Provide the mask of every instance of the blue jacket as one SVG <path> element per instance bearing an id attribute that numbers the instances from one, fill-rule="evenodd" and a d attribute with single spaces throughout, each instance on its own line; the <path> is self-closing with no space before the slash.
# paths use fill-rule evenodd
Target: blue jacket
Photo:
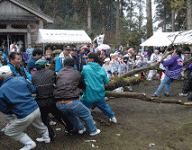
<path id="1" fill-rule="evenodd" d="M 26 70 L 22 65 L 21 67 L 24 71 L 26 75 L 28 80 L 31 81 L 32 79 L 31 74 L 28 72 Z M 12 64 L 8 64 L 8 66 L 10 66 L 11 71 L 15 74 L 19 76 L 21 76 L 18 72 L 17 73 L 15 68 Z"/>
<path id="2" fill-rule="evenodd" d="M 62 62 L 60 57 L 57 57 L 55 67 L 55 72 L 56 72 L 60 71 L 63 66 L 61 62 Z M 77 69 L 77 66 L 75 64 L 75 69 Z"/>
<path id="3" fill-rule="evenodd" d="M 8 64 L 9 62 L 9 60 L 6 54 L 4 52 L 2 55 L 6 61 Z"/>
<path id="4" fill-rule="evenodd" d="M 86 89 L 83 93 L 83 95 L 81 99 L 82 101 L 91 102 L 96 102 L 104 99 L 105 95 L 105 88 L 104 84 L 108 83 L 109 81 L 109 77 L 108 79 L 107 74 L 104 68 L 101 67 L 98 63 L 94 62 L 89 62 L 87 65 L 83 66 L 83 69 L 81 73 L 83 75 L 86 85 Z"/>
<path id="5" fill-rule="evenodd" d="M 17 76 L 18 77 L 9 77 L 4 80 L 0 88 L 0 111 L 6 114 L 14 114 L 16 115 L 18 119 L 20 119 L 24 118 L 30 114 L 39 107 L 38 106 L 38 105 L 31 95 L 31 94 L 36 92 L 36 88 L 26 80 L 25 79 L 25 78 Z"/>
<path id="6" fill-rule="evenodd" d="M 55 71 L 57 72 L 61 70 L 62 66 L 62 65 L 60 57 L 57 57 L 55 67 Z"/>
<path id="7" fill-rule="evenodd" d="M 37 59 L 35 59 L 32 55 L 29 59 L 27 64 L 29 73 L 30 73 L 33 68 L 36 68 L 35 61 L 36 63 Z"/>

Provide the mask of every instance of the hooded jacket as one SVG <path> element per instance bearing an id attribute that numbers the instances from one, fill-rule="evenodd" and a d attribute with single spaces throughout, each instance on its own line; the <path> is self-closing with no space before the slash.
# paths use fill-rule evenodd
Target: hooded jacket
<path id="1" fill-rule="evenodd" d="M 105 96 L 105 88 L 104 84 L 108 83 L 109 81 L 109 77 L 108 79 L 107 74 L 104 68 L 101 67 L 98 63 L 94 62 L 89 62 L 87 65 L 83 66 L 83 69 L 81 73 L 83 75 L 86 86 L 86 90 L 83 93 L 83 95 L 81 99 L 82 101 L 91 102 L 96 102 L 102 100 Z"/>

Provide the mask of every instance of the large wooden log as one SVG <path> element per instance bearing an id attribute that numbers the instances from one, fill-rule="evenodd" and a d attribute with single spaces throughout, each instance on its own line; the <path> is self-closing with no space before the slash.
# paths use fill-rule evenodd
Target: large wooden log
<path id="1" fill-rule="evenodd" d="M 134 70 L 127 73 L 121 76 L 121 78 L 124 78 L 132 76 L 135 74 L 136 74 L 146 71 L 150 70 L 154 70 L 159 69 L 159 64 L 161 63 L 157 62 L 154 66 L 142 67 L 144 68 L 134 69 Z M 169 54 L 173 53 L 173 51 L 169 51 L 171 52 L 167 52 L 164 56 L 163 54 L 162 60 L 166 58 Z"/>
<path id="2" fill-rule="evenodd" d="M 121 98 L 123 97 L 128 98 L 139 99 L 145 101 L 151 102 L 162 103 L 166 103 L 177 104 L 184 105 L 184 102 L 180 100 L 170 99 L 164 99 L 156 97 L 150 97 L 148 96 L 144 93 L 127 92 L 121 92 L 121 93 L 110 91 L 106 91 L 106 97 L 110 97 Z"/>
<path id="3" fill-rule="evenodd" d="M 110 82 L 105 85 L 105 89 L 108 90 L 112 91 L 113 90 L 119 87 L 134 85 L 136 85 L 140 83 L 141 81 L 140 76 L 136 76 L 138 77 L 129 78 L 125 78 L 115 77 L 116 78 L 110 81 Z"/>

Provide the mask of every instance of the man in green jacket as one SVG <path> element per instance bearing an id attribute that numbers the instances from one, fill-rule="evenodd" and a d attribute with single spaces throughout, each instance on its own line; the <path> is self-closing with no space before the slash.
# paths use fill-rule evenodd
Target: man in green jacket
<path id="1" fill-rule="evenodd" d="M 105 96 L 105 88 L 104 84 L 108 83 L 109 81 L 109 77 L 108 79 L 107 74 L 104 68 L 102 68 L 99 64 L 99 58 L 97 54 L 92 52 L 88 54 L 87 63 L 87 65 L 83 66 L 83 69 L 81 73 L 83 75 L 86 85 L 86 90 L 85 90 L 81 99 L 81 101 L 86 107 L 91 108 L 93 105 L 99 108 L 104 114 L 105 115 L 109 117 L 111 122 L 117 123 L 117 121 L 115 117 L 115 113 L 112 111 L 110 107 L 106 102 L 104 98 Z"/>

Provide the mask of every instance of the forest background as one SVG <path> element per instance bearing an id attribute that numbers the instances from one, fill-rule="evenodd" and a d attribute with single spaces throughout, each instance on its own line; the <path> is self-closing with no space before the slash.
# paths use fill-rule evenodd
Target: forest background
<path id="1" fill-rule="evenodd" d="M 92 40 L 98 35 L 105 34 L 105 39 L 104 43 L 112 45 L 122 45 L 125 47 L 132 47 L 136 49 L 140 49 L 141 40 L 146 39 L 153 35 L 153 30 L 156 30 L 160 28 L 163 32 L 172 31 L 188 30 L 192 29 L 192 0 L 154 0 L 155 7 L 155 13 L 152 19 L 152 0 L 32 0 L 19 0 L 26 3 L 39 11 L 41 11 L 54 19 L 54 23 L 46 26 L 45 28 L 54 29 L 76 29 L 80 30 L 82 29 L 86 31 Z M 158 22 L 157 27 L 153 28 L 153 23 Z"/>

